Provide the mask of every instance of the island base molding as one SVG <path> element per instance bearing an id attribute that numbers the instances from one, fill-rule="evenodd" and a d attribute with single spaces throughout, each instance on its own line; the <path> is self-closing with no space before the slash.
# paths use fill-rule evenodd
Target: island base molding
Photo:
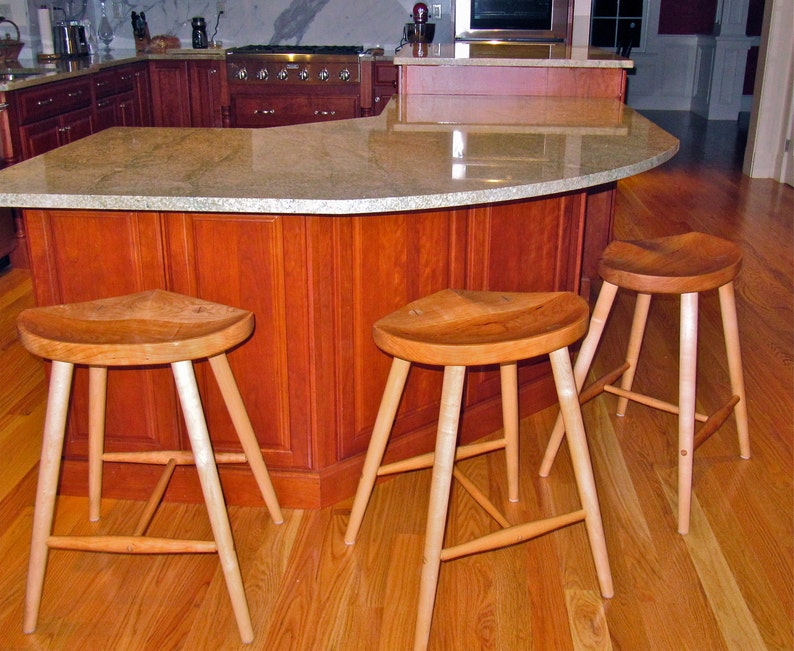
<path id="1" fill-rule="evenodd" d="M 511 202 L 399 213 L 336 216 L 67 210 L 24 210 L 25 229 L 36 303 L 43 306 L 162 288 L 253 311 L 257 320 L 254 335 L 228 356 L 283 506 L 321 509 L 354 494 L 391 360 L 372 343 L 371 326 L 378 318 L 417 298 L 447 287 L 511 291 L 580 291 L 590 286 L 584 276 L 609 235 L 612 186 Z M 145 368 L 110 372 L 105 446 L 108 451 L 187 450 L 189 446 L 169 368 Z M 389 456 L 396 459 L 432 450 L 443 373 L 416 365 L 396 419 Z M 465 441 L 485 436 L 501 429 L 499 373 L 496 368 L 473 368 L 467 375 L 462 432 Z M 85 494 L 88 414 L 86 369 L 76 368 L 64 455 L 63 492 Z M 196 362 L 196 372 L 215 452 L 239 451 L 234 430 L 206 362 Z M 108 464 L 103 495 L 138 499 L 148 495 L 160 468 Z M 555 402 L 548 362 L 535 360 L 519 365 L 523 417 Z M 259 504 L 253 482 L 244 467 L 221 468 L 228 503 Z M 167 497 L 172 500 L 201 501 L 199 487 L 189 468 L 178 468 Z"/>

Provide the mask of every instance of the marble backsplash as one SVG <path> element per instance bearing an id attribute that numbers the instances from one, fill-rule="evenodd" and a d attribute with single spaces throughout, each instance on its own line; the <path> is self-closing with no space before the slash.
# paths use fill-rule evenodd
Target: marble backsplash
<path id="1" fill-rule="evenodd" d="M 208 38 L 213 38 L 219 8 L 225 8 L 220 18 L 215 36 L 224 48 L 236 45 L 260 44 L 361 45 L 368 47 L 383 47 L 389 55 L 399 43 L 404 23 L 411 21 L 410 14 L 416 0 L 196 0 L 105 0 L 106 13 L 116 35 L 110 47 L 125 50 L 134 48 L 130 12 L 145 12 L 151 35 L 172 34 L 179 38 L 184 48 L 191 48 L 191 19 L 195 16 L 204 16 L 208 27 Z M 11 0 L 10 8 L 33 54 L 38 51 L 40 41 L 35 9 L 42 6 L 62 7 L 73 17 L 87 21 L 95 32 L 101 13 L 99 0 Z M 452 31 L 450 18 L 451 0 L 442 0 L 442 19 L 436 21 L 436 42 L 451 39 Z M 64 15 L 57 10 L 56 18 Z M 14 7 L 22 1 L 26 5 Z"/>

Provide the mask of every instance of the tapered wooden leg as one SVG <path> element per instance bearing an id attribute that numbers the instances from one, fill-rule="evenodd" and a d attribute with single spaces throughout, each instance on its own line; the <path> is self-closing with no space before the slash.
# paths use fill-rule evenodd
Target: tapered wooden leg
<path id="1" fill-rule="evenodd" d="M 445 366 L 429 501 L 426 533 L 421 574 L 414 644 L 415 651 L 426 650 L 429 638 L 440 567 L 456 447 L 463 387 L 466 368 L 462 366 L 446 367 Z"/>
<path id="2" fill-rule="evenodd" d="M 589 371 L 614 301 L 619 286 L 604 281 L 591 317 L 588 332 L 580 347 L 574 368 L 574 375 L 576 383 L 577 392 L 581 391 L 585 379 Z M 561 412 L 557 418 L 539 470 L 540 476 L 547 478 L 565 433 Z"/>
<path id="3" fill-rule="evenodd" d="M 578 397 L 578 392 L 571 367 L 568 349 L 563 348 L 550 353 L 551 364 L 565 428 L 568 434 L 568 443 L 582 507 L 586 514 L 585 523 L 602 596 L 608 598 L 613 597 L 614 591 L 606 544 L 597 493 L 585 433 Z"/>
<path id="4" fill-rule="evenodd" d="M 100 520 L 104 444 L 107 389 L 107 367 L 100 367 L 90 366 L 89 371 L 89 441 L 88 464 L 89 502 L 89 520 L 93 522 Z"/>
<path id="5" fill-rule="evenodd" d="M 253 630 L 228 516 L 216 466 L 193 368 L 191 360 L 172 363 L 172 367 L 203 493 L 220 560 L 241 638 L 245 644 L 253 641 Z"/>
<path id="6" fill-rule="evenodd" d="M 698 310 L 698 293 L 686 293 L 681 295 L 680 332 L 679 408 L 679 423 L 678 504 L 678 531 L 682 534 L 688 533 L 691 507 L 692 478 L 694 443 L 696 392 Z"/>
<path id="7" fill-rule="evenodd" d="M 508 501 L 513 502 L 519 502 L 519 439 L 518 432 L 519 428 L 518 395 L 517 362 L 500 364 L 500 376 L 506 463 L 506 467 L 508 487 Z"/>
<path id="8" fill-rule="evenodd" d="M 734 283 L 731 282 L 719 288 L 719 294 L 730 379 L 733 395 L 739 396 L 739 401 L 734 407 L 741 457 L 747 460 L 751 456 L 748 419 L 739 334 L 735 298 Z"/>
<path id="9" fill-rule="evenodd" d="M 629 367 L 622 376 L 620 387 L 629 392 L 632 387 L 645 330 L 652 295 L 639 293 L 637 297 L 629 339 L 626 358 Z M 622 396 L 618 401 L 616 415 L 624 417 L 628 404 L 628 399 Z"/>
<path id="10" fill-rule="evenodd" d="M 346 544 L 350 545 L 354 544 L 370 498 L 390 435 L 398 406 L 400 402 L 411 363 L 405 360 L 394 357 L 379 408 L 353 504 L 350 517 L 344 538 Z"/>
<path id="11" fill-rule="evenodd" d="M 221 392 L 249 465 L 274 523 L 281 524 L 284 520 L 283 515 L 258 442 L 227 357 L 225 352 L 208 359 Z"/>
<path id="12" fill-rule="evenodd" d="M 65 362 L 53 361 L 51 371 L 42 446 L 33 523 L 23 622 L 23 632 L 32 633 L 36 628 L 48 557 L 48 549 L 47 540 L 51 533 L 70 392 L 74 365 Z"/>

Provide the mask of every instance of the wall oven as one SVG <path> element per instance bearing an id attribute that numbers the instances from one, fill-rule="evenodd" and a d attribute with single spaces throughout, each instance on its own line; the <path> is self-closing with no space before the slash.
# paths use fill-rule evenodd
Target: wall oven
<path id="1" fill-rule="evenodd" d="M 461 41 L 507 41 L 557 43 L 570 43 L 573 5 L 573 0 L 453 0 L 455 31 L 455 39 Z"/>

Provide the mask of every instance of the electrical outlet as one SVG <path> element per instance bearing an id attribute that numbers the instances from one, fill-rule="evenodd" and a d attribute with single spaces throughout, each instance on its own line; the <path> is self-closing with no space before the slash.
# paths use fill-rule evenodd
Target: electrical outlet
<path id="1" fill-rule="evenodd" d="M 440 20 L 442 17 L 442 5 L 440 4 L 433 4 L 432 7 L 432 18 L 436 20 Z"/>
<path id="2" fill-rule="evenodd" d="M 224 0 L 216 0 L 216 12 L 219 14 L 226 11 L 226 1 Z"/>

